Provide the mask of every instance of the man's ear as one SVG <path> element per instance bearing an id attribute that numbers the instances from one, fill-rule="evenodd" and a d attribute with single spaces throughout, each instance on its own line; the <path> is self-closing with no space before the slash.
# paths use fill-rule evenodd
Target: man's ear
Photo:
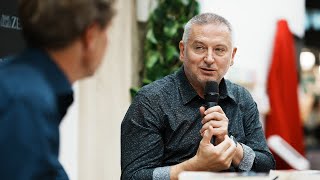
<path id="1" fill-rule="evenodd" d="M 94 24 L 89 25 L 84 32 L 82 39 L 84 50 L 86 50 L 91 51 L 95 49 L 96 43 L 98 37 L 98 33 L 100 29 L 100 26 L 96 23 L 92 23 Z"/>
<path id="2" fill-rule="evenodd" d="M 237 51 L 237 50 L 236 46 L 235 48 L 233 48 L 231 61 L 230 65 L 231 67 L 234 63 L 234 58 Z"/>
<path id="3" fill-rule="evenodd" d="M 184 57 L 185 53 L 184 54 L 185 49 L 184 42 L 182 41 L 179 42 L 180 55 L 179 58 L 180 56 L 180 61 L 184 62 L 182 61 L 184 61 Z"/>

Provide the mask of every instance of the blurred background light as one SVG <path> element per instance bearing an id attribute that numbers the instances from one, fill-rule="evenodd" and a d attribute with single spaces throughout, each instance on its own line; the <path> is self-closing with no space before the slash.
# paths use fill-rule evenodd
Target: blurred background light
<path id="1" fill-rule="evenodd" d="M 304 51 L 306 52 L 301 52 L 300 55 L 300 64 L 303 71 L 308 71 L 312 69 L 315 64 L 315 60 L 316 60 L 315 56 L 312 52 Z"/>

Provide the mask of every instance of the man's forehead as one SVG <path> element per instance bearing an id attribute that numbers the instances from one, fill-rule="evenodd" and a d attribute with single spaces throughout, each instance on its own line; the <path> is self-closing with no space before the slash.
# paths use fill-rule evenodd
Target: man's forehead
<path id="1" fill-rule="evenodd" d="M 210 40 L 210 38 L 225 40 L 229 41 L 229 39 L 232 43 L 232 35 L 230 31 L 227 26 L 221 23 L 219 24 L 210 24 L 200 25 L 196 24 L 191 27 L 190 35 L 189 36 L 189 40 L 193 42 L 200 41 L 207 39 Z"/>
<path id="2" fill-rule="evenodd" d="M 191 32 L 194 31 L 192 32 L 203 31 L 214 31 L 225 32 L 230 33 L 230 31 L 226 24 L 220 23 L 210 23 L 208 24 L 193 24 L 191 27 Z"/>

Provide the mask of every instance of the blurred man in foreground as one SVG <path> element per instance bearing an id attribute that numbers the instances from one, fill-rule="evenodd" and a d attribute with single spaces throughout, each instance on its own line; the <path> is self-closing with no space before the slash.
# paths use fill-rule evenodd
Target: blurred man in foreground
<path id="1" fill-rule="evenodd" d="M 59 125 L 67 110 L 73 101 L 73 95 L 72 84 L 77 80 L 90 76 L 94 73 L 101 62 L 108 44 L 107 33 L 114 13 L 113 6 L 113 0 L 20 0 L 19 5 L 19 15 L 24 37 L 28 45 L 28 49 L 0 66 L 0 149 L 0 179 L 10 180 L 49 179 L 69 179 L 58 160 L 59 146 Z"/>

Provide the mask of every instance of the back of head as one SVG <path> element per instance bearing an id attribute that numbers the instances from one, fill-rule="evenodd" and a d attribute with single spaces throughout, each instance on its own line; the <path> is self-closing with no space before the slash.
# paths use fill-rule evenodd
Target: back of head
<path id="1" fill-rule="evenodd" d="M 223 17 L 219 15 L 212 13 L 204 13 L 195 16 L 187 22 L 187 23 L 184 28 L 184 32 L 183 34 L 182 41 L 185 43 L 187 43 L 188 39 L 189 38 L 192 25 L 203 25 L 212 24 L 219 25 L 223 25 L 227 27 L 231 35 L 232 35 L 232 27 L 229 21 Z"/>
<path id="2" fill-rule="evenodd" d="M 113 4 L 114 0 L 20 0 L 19 5 L 19 14 L 22 26 L 24 36 L 29 46 L 56 49 L 60 49 L 66 47 L 82 35 L 88 26 L 96 22 L 103 28 L 109 24 L 114 14 Z"/>

